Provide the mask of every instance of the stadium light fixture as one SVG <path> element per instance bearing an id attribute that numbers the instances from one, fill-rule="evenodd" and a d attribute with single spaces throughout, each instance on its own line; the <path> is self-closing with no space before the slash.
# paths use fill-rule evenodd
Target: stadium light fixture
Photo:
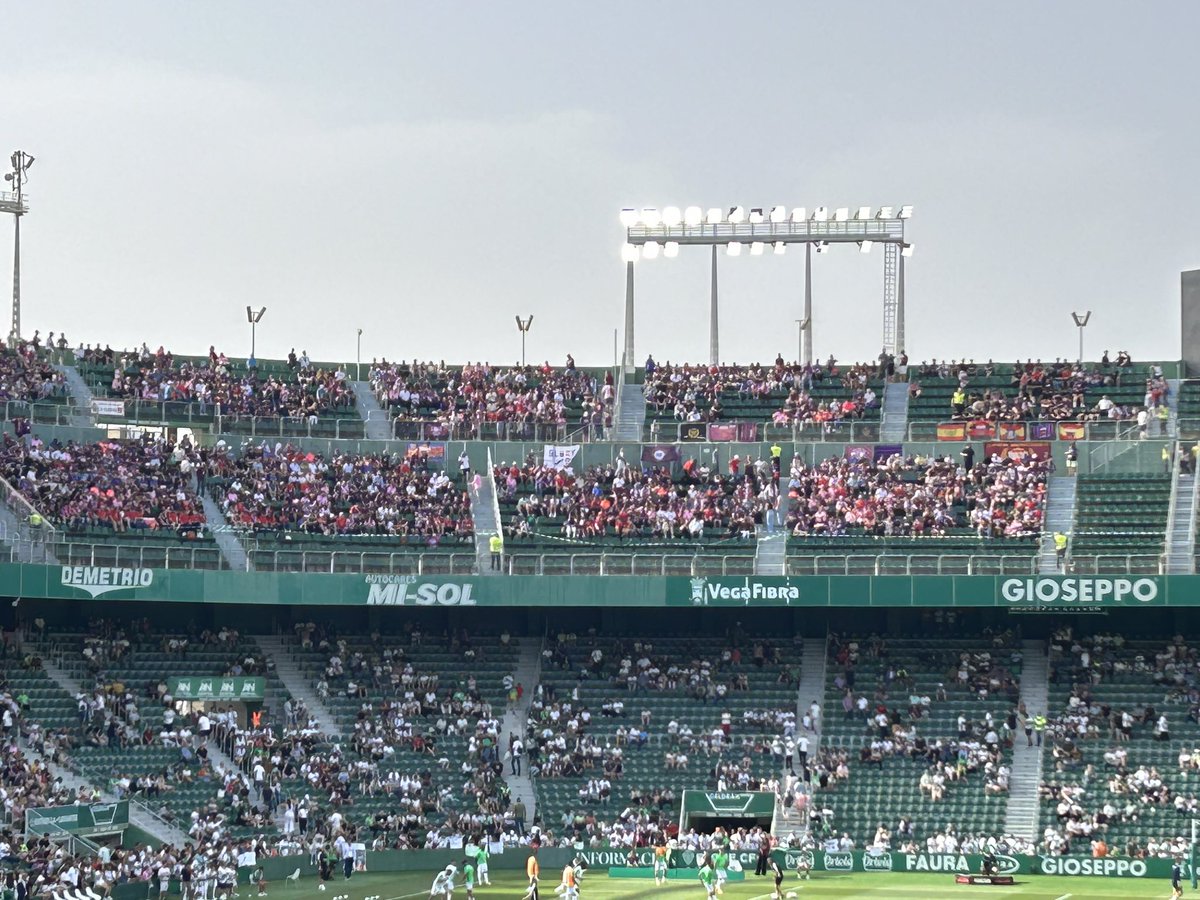
<path id="1" fill-rule="evenodd" d="M 711 208 L 707 210 L 706 219 L 706 224 L 711 225 L 717 225 L 722 223 L 723 219 L 723 215 L 721 209 L 717 208 Z"/>
<path id="2" fill-rule="evenodd" d="M 901 246 L 901 256 L 907 258 L 911 257 L 913 255 L 914 245 L 911 243 L 903 243 Z"/>
<path id="3" fill-rule="evenodd" d="M 759 256 L 763 255 L 765 245 L 763 242 L 755 241 L 750 244 L 750 255 Z"/>
<path id="4" fill-rule="evenodd" d="M 248 361 L 248 368 L 255 368 L 257 363 L 256 354 L 256 326 L 262 319 L 265 314 L 266 310 L 265 306 L 257 310 L 252 309 L 252 306 L 246 305 L 247 322 L 251 324 L 252 334 L 252 345 L 250 357 Z"/>
<path id="5" fill-rule="evenodd" d="M 835 209 L 834 221 L 839 222 L 844 222 L 849 220 L 849 208 L 843 207 Z"/>
<path id="6" fill-rule="evenodd" d="M 642 249 L 643 258 L 649 260 L 655 259 L 659 256 L 661 245 L 656 242 L 647 242 Z"/>
<path id="7" fill-rule="evenodd" d="M 855 217 L 859 221 L 872 219 L 872 214 L 871 207 L 868 206 L 858 207 Z"/>
<path id="8" fill-rule="evenodd" d="M 876 218 L 881 220 L 885 219 L 889 219 L 893 217 L 893 213 L 894 207 L 890 206 L 882 206 L 876 216 Z"/>
<path id="9" fill-rule="evenodd" d="M 663 246 L 662 255 L 666 258 L 677 258 L 679 251 L 679 243 L 675 241 L 664 242 Z"/>
<path id="10" fill-rule="evenodd" d="M 752 208 L 749 213 L 748 221 L 752 224 L 762 224 L 765 220 L 764 212 L 762 208 Z"/>
<path id="11" fill-rule="evenodd" d="M 775 206 L 771 208 L 769 219 L 771 222 L 776 224 L 785 222 L 787 220 L 788 214 L 786 207 L 780 206 Z"/>
<path id="12" fill-rule="evenodd" d="M 819 253 L 823 253 L 828 252 L 829 248 L 828 242 L 823 241 L 819 241 L 814 243 L 814 248 L 815 252 Z"/>
<path id="13" fill-rule="evenodd" d="M 683 216 L 681 211 L 678 207 L 668 206 L 663 209 L 662 214 L 662 224 L 668 228 L 679 226 L 683 220 Z"/>
<path id="14" fill-rule="evenodd" d="M 815 222 L 824 222 L 828 221 L 828 208 L 822 206 L 814 209 L 812 219 Z"/>
<path id="15" fill-rule="evenodd" d="M 640 250 L 639 246 L 631 243 L 627 243 L 622 246 L 621 256 L 623 262 L 630 263 L 637 262 L 640 256 Z"/>
<path id="16" fill-rule="evenodd" d="M 1079 339 L 1079 351 L 1078 362 L 1082 365 L 1084 349 L 1084 330 L 1089 323 L 1092 312 L 1089 310 L 1082 313 L 1071 312 L 1071 316 L 1078 329 Z"/>
<path id="17" fill-rule="evenodd" d="M 683 217 L 683 223 L 687 226 L 692 227 L 702 225 L 704 218 L 704 214 L 702 209 L 697 206 L 688 206 L 684 212 Z"/>
<path id="18" fill-rule="evenodd" d="M 661 216 L 657 208 L 643 208 L 641 215 L 641 223 L 646 226 L 652 228 L 656 227 L 661 224 L 662 220 Z"/>
<path id="19" fill-rule="evenodd" d="M 870 254 L 873 244 L 873 242 L 869 240 L 860 241 L 858 245 L 861 253 L 866 254 Z"/>
<path id="20" fill-rule="evenodd" d="M 519 314 L 515 316 L 516 323 L 521 335 L 521 359 L 522 369 L 526 364 L 526 337 L 531 327 L 534 316 L 531 314 L 524 321 Z"/>
<path id="21" fill-rule="evenodd" d="M 622 208 L 620 215 L 621 224 L 628 228 L 634 227 L 638 225 L 640 221 L 640 216 L 637 210 L 632 208 Z"/>
<path id="22" fill-rule="evenodd" d="M 743 207 L 739 206 L 731 207 L 728 214 L 728 222 L 732 224 L 740 224 L 746 220 L 746 213 Z"/>
<path id="23" fill-rule="evenodd" d="M 35 160 L 33 156 L 19 149 L 10 155 L 11 171 L 3 175 L 10 188 L 0 192 L 0 211 L 12 214 L 14 218 L 14 248 L 12 306 L 11 323 L 9 335 L 10 347 L 16 349 L 21 337 L 21 317 L 20 224 L 21 217 L 28 211 L 28 202 L 24 194 L 24 186 L 28 178 L 28 172 Z"/>
<path id="24" fill-rule="evenodd" d="M 780 241 L 773 243 L 774 251 L 773 251 L 775 255 L 781 255 L 785 254 L 786 250 L 786 243 Z"/>
<path id="25" fill-rule="evenodd" d="M 903 219 L 911 218 L 913 213 L 913 206 L 909 205 L 905 205 L 900 207 L 898 218 Z"/>
<path id="26" fill-rule="evenodd" d="M 729 242 L 726 246 L 726 251 L 728 256 L 739 256 L 742 251 L 742 244 L 739 242 Z"/>
<path id="27" fill-rule="evenodd" d="M 791 215 L 791 221 L 796 224 L 801 224 L 805 222 L 807 218 L 806 210 L 803 206 L 799 208 L 793 208 Z"/>

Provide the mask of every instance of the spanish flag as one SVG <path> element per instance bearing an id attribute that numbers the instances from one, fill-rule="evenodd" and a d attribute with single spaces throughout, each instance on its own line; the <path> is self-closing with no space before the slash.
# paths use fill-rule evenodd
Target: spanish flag
<path id="1" fill-rule="evenodd" d="M 938 423 L 936 432 L 938 441 L 961 441 L 965 439 L 966 433 L 966 426 L 962 423 Z"/>
<path id="2" fill-rule="evenodd" d="M 1060 422 L 1058 425 L 1058 435 L 1060 440 L 1069 441 L 1084 440 L 1086 437 L 1086 425 L 1082 423 L 1068 422 Z"/>

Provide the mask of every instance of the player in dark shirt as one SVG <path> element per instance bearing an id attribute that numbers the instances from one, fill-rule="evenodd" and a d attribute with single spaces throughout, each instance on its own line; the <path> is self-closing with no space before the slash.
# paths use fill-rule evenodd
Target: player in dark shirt
<path id="1" fill-rule="evenodd" d="M 1177 900 L 1183 896 L 1182 879 L 1182 867 L 1180 858 L 1175 858 L 1171 871 L 1171 876 L 1172 896 L 1173 900 Z"/>
<path id="2" fill-rule="evenodd" d="M 774 890 L 771 896 L 776 900 L 783 900 L 781 888 L 784 875 L 783 871 L 778 862 L 775 858 L 771 857 L 768 862 L 768 867 L 774 878 Z"/>

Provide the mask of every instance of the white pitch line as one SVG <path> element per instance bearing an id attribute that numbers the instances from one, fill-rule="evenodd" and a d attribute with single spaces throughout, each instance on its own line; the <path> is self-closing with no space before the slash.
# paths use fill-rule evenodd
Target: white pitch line
<path id="1" fill-rule="evenodd" d="M 1060 897 L 1056 898 L 1056 900 L 1069 900 L 1073 895 L 1069 893 L 1065 894 Z"/>

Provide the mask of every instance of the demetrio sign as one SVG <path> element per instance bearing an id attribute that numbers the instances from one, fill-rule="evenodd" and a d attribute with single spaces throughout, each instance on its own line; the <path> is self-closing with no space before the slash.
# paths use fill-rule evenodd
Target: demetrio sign
<path id="1" fill-rule="evenodd" d="M 758 577 L 494 576 L 490 577 L 374 574 L 322 574 L 84 566 L 54 566 L 0 563 L 0 597 L 84 601 L 137 601 L 305 606 L 410 607 L 661 607 L 874 608 L 1001 607 L 1016 610 L 1100 610 L 1200 605 L 1200 576 L 828 576 Z"/>

